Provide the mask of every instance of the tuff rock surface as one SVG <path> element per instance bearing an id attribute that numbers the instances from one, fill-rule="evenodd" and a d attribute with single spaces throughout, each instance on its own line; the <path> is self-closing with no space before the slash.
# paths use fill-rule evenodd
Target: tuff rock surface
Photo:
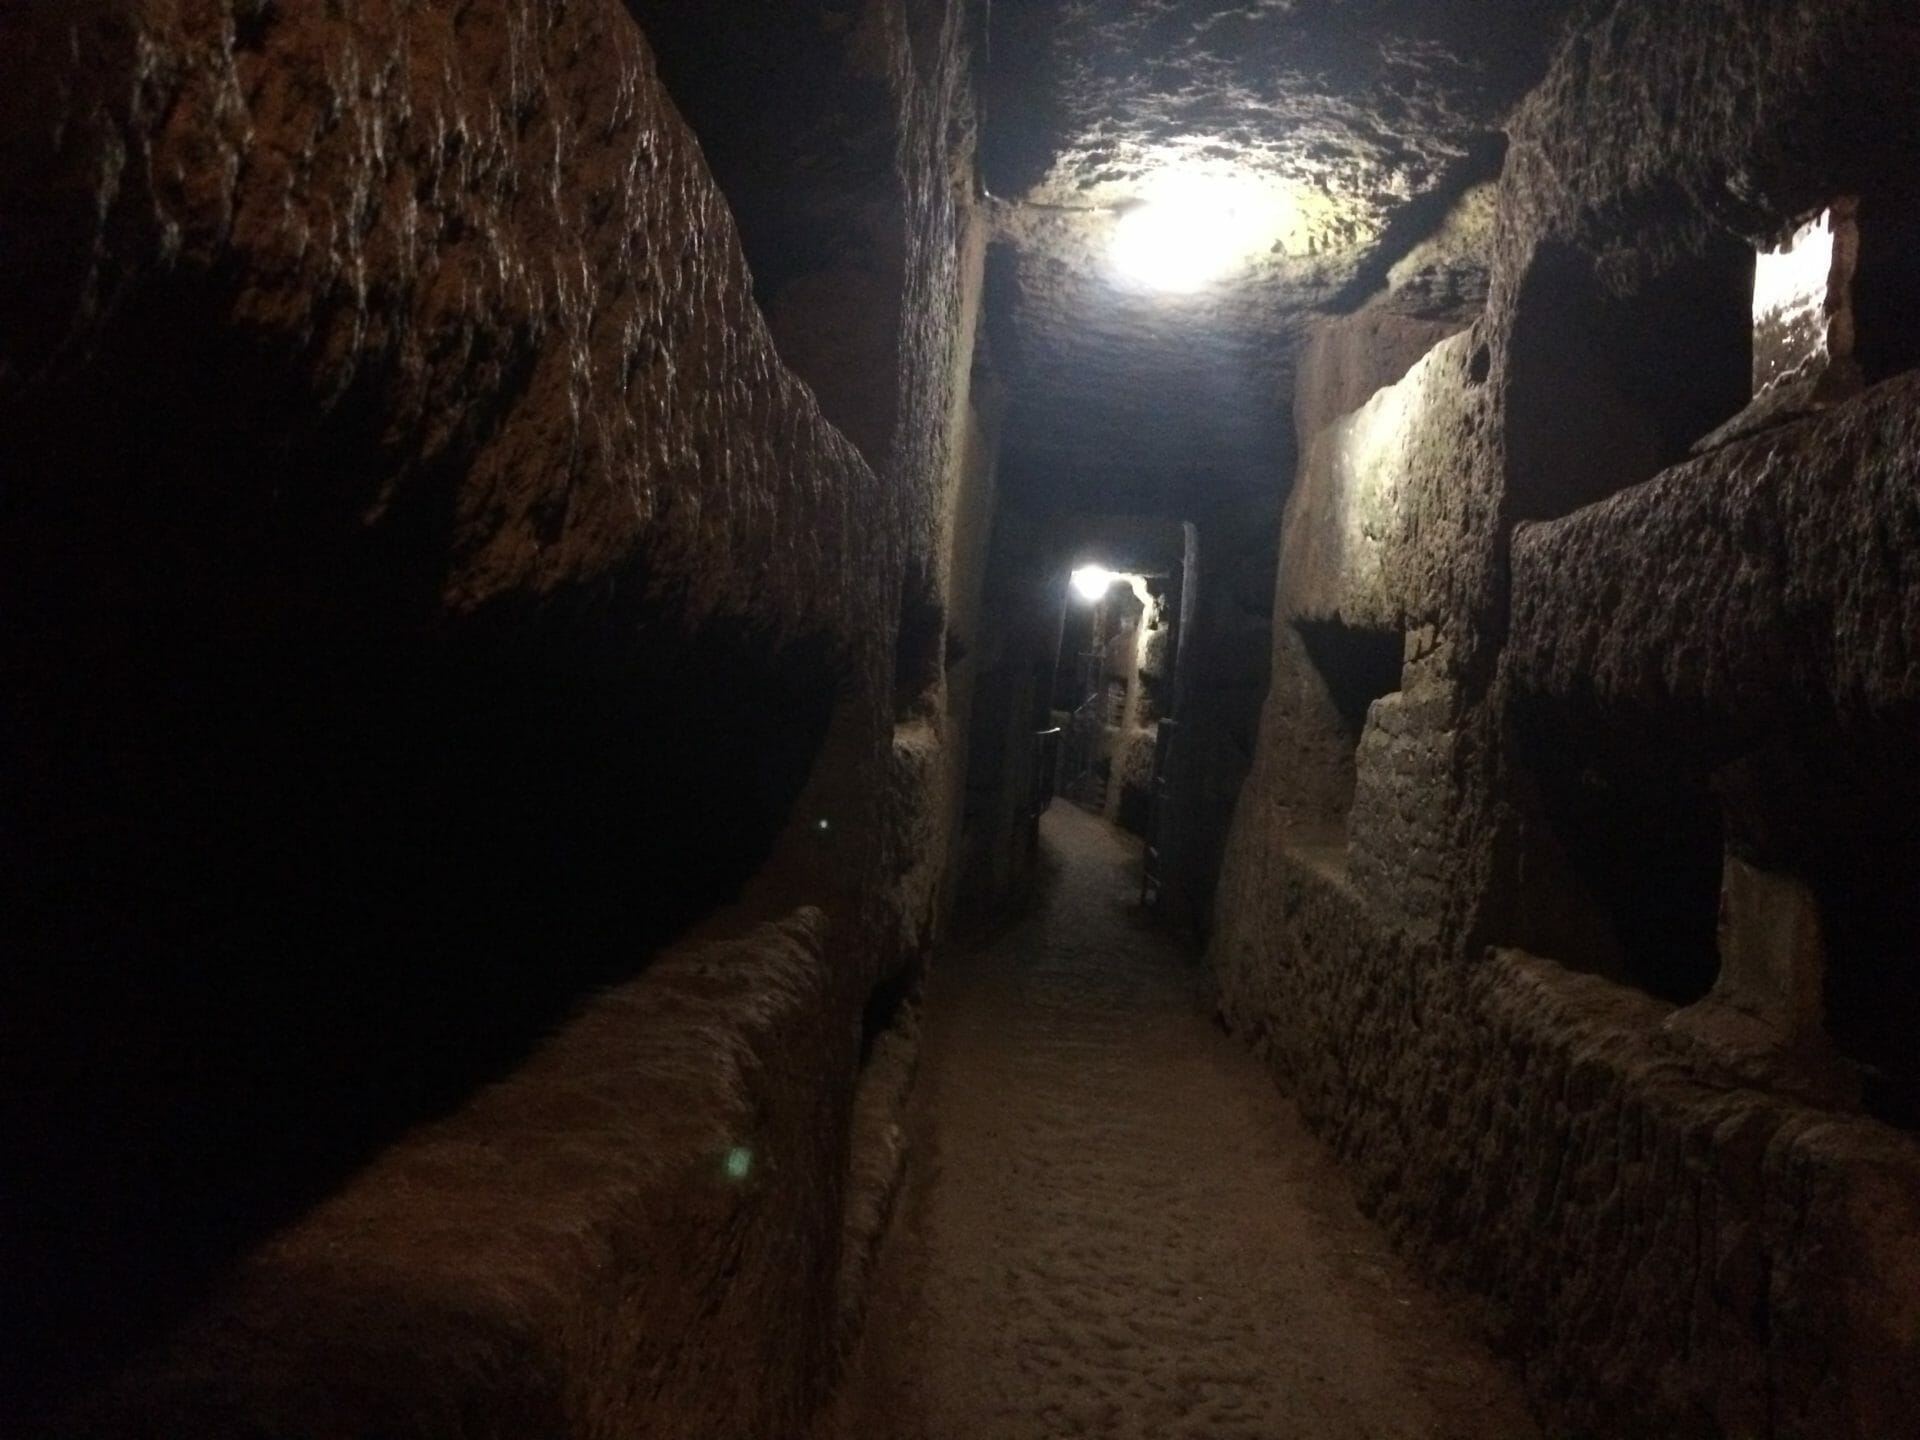
<path id="1" fill-rule="evenodd" d="M 1691 454 L 1749 400 L 1752 252 L 1841 195 L 1899 192 L 1916 114 L 1899 75 L 1917 54 L 1911 16 L 1892 5 L 1621 4 L 1588 12 L 1515 115 L 1497 196 L 1486 313 L 1436 345 L 1382 301 L 1319 331 L 1295 392 L 1301 471 L 1288 502 L 1274 610 L 1273 683 L 1222 870 L 1209 953 L 1222 1016 L 1254 1044 L 1361 1178 L 1371 1206 L 1442 1275 L 1490 1301 L 1489 1321 L 1521 1360 L 1536 1404 L 1557 1433 L 1867 1437 L 1901 1429 L 1914 1407 L 1920 1151 L 1913 1138 L 1914 943 L 1911 734 L 1920 673 L 1913 660 L 1913 376 L 1885 363 L 1864 393 Z M 1886 269 L 1853 302 L 1898 305 L 1904 281 Z"/>
<path id="2" fill-rule="evenodd" d="M 949 553 L 989 507 L 991 443 L 966 398 L 982 246 L 966 237 L 969 37 L 960 7 L 870 5 L 857 55 L 888 148 L 867 191 L 893 210 L 891 335 L 865 381 L 890 397 L 856 449 L 786 363 L 759 305 L 733 216 L 628 7 L 606 0 L 340 6 L 33 0 L 0 15 L 0 319 L 0 606 L 7 618 L 5 1184 L 6 1411 L 93 1434 L 798 1433 L 858 1319 L 858 1278 L 892 1168 L 885 1123 L 852 1122 L 863 1073 L 870 996 L 913 970 L 930 937 L 963 730 L 943 687 L 944 612 L 978 607 Z M 900 743 L 897 671 L 923 721 L 918 746 Z"/>

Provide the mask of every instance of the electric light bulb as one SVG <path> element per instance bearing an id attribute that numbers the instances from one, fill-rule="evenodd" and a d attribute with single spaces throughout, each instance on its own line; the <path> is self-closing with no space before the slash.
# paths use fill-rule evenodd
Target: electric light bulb
<path id="1" fill-rule="evenodd" d="M 1174 174 L 1152 180 L 1139 201 L 1117 218 L 1108 256 L 1116 275 L 1133 284 L 1167 293 L 1194 293 L 1268 251 L 1284 235 L 1294 217 L 1292 207 L 1283 191 L 1274 184 L 1245 177 Z"/>
<path id="2" fill-rule="evenodd" d="M 1105 596 L 1114 579 L 1113 573 L 1098 565 L 1086 565 L 1072 571 L 1071 582 L 1077 593 L 1087 600 L 1097 602 Z"/>

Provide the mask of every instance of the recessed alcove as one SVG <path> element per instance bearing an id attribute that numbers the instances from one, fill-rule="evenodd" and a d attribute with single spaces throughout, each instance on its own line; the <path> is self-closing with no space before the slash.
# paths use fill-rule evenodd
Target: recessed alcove
<path id="1" fill-rule="evenodd" d="M 924 956 L 913 956 L 896 972 L 877 983 L 869 993 L 862 1014 L 860 1062 L 863 1068 L 872 1062 L 875 1050 L 885 1036 L 896 1031 L 908 1017 L 919 999 L 925 976 Z"/>
<path id="2" fill-rule="evenodd" d="M 1791 858 L 1816 897 L 1827 949 L 1822 998 L 1826 1031 L 1837 1053 L 1856 1068 L 1862 1105 L 1877 1118 L 1910 1129 L 1920 1128 L 1920 892 L 1920 832 L 1913 819 L 1920 811 L 1920 772 L 1911 760 L 1909 739 L 1889 728 L 1838 733 L 1827 730 L 1801 748 L 1785 796 L 1798 823 Z"/>
<path id="3" fill-rule="evenodd" d="M 1822 208 L 1787 225 L 1758 251 L 1754 301 L 1754 406 L 1716 439 L 1732 438 L 1848 400 L 1859 391 L 1920 365 L 1920 223 L 1915 217 L 1916 186 L 1901 175 L 1862 194 L 1840 195 Z"/>
<path id="4" fill-rule="evenodd" d="M 1524 792 L 1530 812 L 1524 864 L 1525 905 L 1512 922 L 1518 942 L 1573 968 L 1593 971 L 1674 1005 L 1688 1005 L 1710 992 L 1719 969 L 1716 933 L 1725 845 L 1720 810 L 1707 760 L 1645 736 L 1634 738 L 1574 719 L 1562 706 L 1532 699 L 1515 705 L 1516 750 L 1525 768 Z"/>
<path id="5" fill-rule="evenodd" d="M 1302 776 L 1304 798 L 1293 828 L 1297 839 L 1304 844 L 1343 848 L 1355 794 L 1357 756 L 1372 702 L 1400 690 L 1405 641 L 1400 630 L 1350 626 L 1336 619 L 1300 620 L 1293 622 L 1311 666 L 1301 724 L 1314 734 L 1302 736 L 1302 765 L 1314 773 Z"/>
<path id="6" fill-rule="evenodd" d="M 1866 384 L 1871 385 L 1920 366 L 1920 185 L 1903 174 L 1863 192 L 1858 201 L 1858 248 L 1853 290 L 1854 354 Z"/>
<path id="7" fill-rule="evenodd" d="M 1522 282 L 1508 354 L 1507 444 L 1510 494 L 1516 519 L 1553 519 L 1632 486 L 1687 458 L 1690 448 L 1744 408 L 1751 396 L 1754 252 L 1733 236 L 1714 236 L 1652 278 L 1609 283 L 1590 257 L 1565 246 L 1543 246 Z"/>
<path id="8" fill-rule="evenodd" d="M 1920 1130 L 1920 937 L 1920 853 L 1909 824 L 1906 832 L 1892 831 L 1887 846 L 1864 857 L 1854 854 L 1818 870 L 1814 883 L 1831 949 L 1824 996 L 1828 1032 L 1841 1056 L 1858 1066 L 1863 1107 L 1878 1119 L 1909 1129 Z"/>

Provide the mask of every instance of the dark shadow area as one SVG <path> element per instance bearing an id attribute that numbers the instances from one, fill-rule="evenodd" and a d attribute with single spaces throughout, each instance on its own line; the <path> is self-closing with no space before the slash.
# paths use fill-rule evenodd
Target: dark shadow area
<path id="1" fill-rule="evenodd" d="M 879 1040 L 899 1025 L 920 996 L 926 971 L 924 960 L 915 957 L 894 974 L 878 983 L 870 993 L 863 1009 L 860 1060 L 863 1069 L 868 1063 Z"/>
<path id="2" fill-rule="evenodd" d="M 1121 828 L 1137 836 L 1146 838 L 1151 818 L 1152 795 L 1148 788 L 1129 785 L 1122 790 L 1115 819 Z"/>
<path id="3" fill-rule="evenodd" d="M 894 174 L 894 102 L 882 75 L 858 76 L 848 62 L 857 17 L 853 8 L 763 4 L 756 0 L 715 0 L 692 6 L 669 0 L 626 0 L 655 54 L 666 89 L 700 141 L 701 149 L 735 216 L 763 311 L 795 278 L 844 266 L 848 250 L 871 245 L 871 191 Z"/>
<path id="4" fill-rule="evenodd" d="M 1824 1007 L 1828 1033 L 1840 1054 L 1859 1068 L 1863 1106 L 1876 1118 L 1908 1128 L 1920 1127 L 1920 971 L 1920 834 L 1912 818 L 1920 812 L 1920 777 L 1908 740 L 1895 725 L 1876 729 L 1817 724 L 1802 728 L 1786 743 L 1753 754 L 1723 772 L 1730 847 L 1752 863 L 1804 878 L 1816 897 L 1826 952 Z"/>
<path id="5" fill-rule="evenodd" d="M 1313 664 L 1325 683 L 1332 704 L 1353 745 L 1357 746 L 1371 702 L 1400 689 L 1405 641 L 1400 631 L 1351 627 L 1337 621 L 1295 621 Z"/>
<path id="6" fill-rule="evenodd" d="M 1910 781 L 1896 807 L 1875 796 L 1850 845 L 1837 847 L 1814 870 L 1812 884 L 1819 899 L 1829 952 L 1825 999 L 1829 1034 L 1842 1055 L 1860 1067 L 1862 1101 L 1870 1115 L 1913 1131 L 1920 1124 L 1920 960 L 1920 837 L 1914 833 L 1912 806 L 1920 801 Z"/>
<path id="7" fill-rule="evenodd" d="M 1556 905 L 1534 898 L 1540 931 L 1523 937 L 1524 943 L 1573 968 L 1592 969 L 1674 1005 L 1690 1004 L 1710 991 L 1718 972 L 1717 925 L 1725 837 L 1708 764 L 1698 756 L 1574 724 L 1555 706 L 1523 702 L 1516 706 L 1516 736 L 1556 863 L 1534 856 L 1534 886 L 1567 890 Z M 1605 927 L 1602 934 L 1582 933 L 1593 923 Z"/>
<path id="8" fill-rule="evenodd" d="M 396 470 L 375 373 L 333 407 L 319 406 L 278 356 L 205 324 L 202 298 L 154 299 L 102 353 L 123 356 L 0 416 L 0 673 L 5 674 L 0 903 L 8 934 L 0 997 L 0 1333 L 0 1412 L 13 1417 L 82 1386 L 189 1306 L 246 1245 L 300 1213 L 408 1126 L 447 1110 L 510 1067 L 596 988 L 638 973 L 657 946 L 722 905 L 763 862 L 820 750 L 836 689 L 833 659 L 817 641 L 777 648 L 746 628 L 687 629 L 668 600 L 647 602 L 644 571 L 455 617 L 440 599 L 455 537 L 452 474 L 415 473 L 383 511 L 375 500 Z"/>
<path id="9" fill-rule="evenodd" d="M 946 668 L 946 621 L 934 584 L 923 561 L 912 560 L 906 567 L 895 643 L 894 708 L 896 723 L 934 717 L 939 687 Z"/>
<path id="10" fill-rule="evenodd" d="M 1888 185 L 1863 193 L 1858 214 L 1860 243 L 1854 286 L 1855 357 L 1869 386 L 1920 366 L 1920 187 L 1903 175 Z"/>
<path id="11" fill-rule="evenodd" d="M 1401 689 L 1405 642 L 1401 631 L 1353 627 L 1335 620 L 1295 620 L 1295 624 L 1311 664 L 1324 688 L 1325 701 L 1315 722 L 1331 731 L 1314 750 L 1326 772 L 1323 778 L 1324 810 L 1311 831 L 1298 837 L 1310 843 L 1344 843 L 1357 785 L 1357 755 L 1371 703 Z"/>
<path id="12" fill-rule="evenodd" d="M 1178 722 L 1165 765 L 1166 791 L 1159 803 L 1152 844 L 1163 856 L 1167 898 L 1161 912 L 1174 924 L 1204 937 L 1212 918 L 1214 894 L 1241 789 L 1253 763 L 1272 665 L 1274 580 L 1278 549 L 1278 509 L 1262 504 L 1213 511 L 1190 527 L 1179 574 L 1179 615 L 1174 664 L 1176 676 L 1173 716 Z"/>
<path id="13" fill-rule="evenodd" d="M 1520 293 L 1509 355 L 1508 450 L 1514 515 L 1521 519 L 1553 519 L 1632 486 L 1687 458 L 1690 447 L 1744 408 L 1751 396 L 1753 251 L 1732 237 L 1715 237 L 1696 253 L 1681 254 L 1662 273 L 1626 294 L 1605 286 L 1588 258 L 1568 248 L 1545 249 L 1537 256 Z"/>
<path id="14" fill-rule="evenodd" d="M 1058 662 L 1054 669 L 1050 693 L 1050 705 L 1053 710 L 1071 712 L 1087 701 L 1092 694 L 1089 684 L 1087 659 L 1094 641 L 1095 607 L 1069 599 L 1065 604 L 1061 621 Z"/>
<path id="15" fill-rule="evenodd" d="M 1030 887 L 1038 800 L 1051 798 L 1051 768 L 1060 754 L 1060 743 L 1049 706 L 1061 636 L 1065 565 L 1050 552 L 1041 523 L 1016 512 L 1002 512 L 995 519 L 981 591 L 979 630 L 984 639 L 976 655 L 969 714 L 958 867 L 951 924 L 958 931 L 976 929 L 1021 906 Z"/>
<path id="16" fill-rule="evenodd" d="M 1054 0 L 993 0 L 986 6 L 985 65 L 981 79 L 983 116 L 980 167 L 985 190 L 996 196 L 1017 200 L 1045 177 L 1054 157 L 1052 137 L 1061 133 L 1066 122 L 1059 79 L 1063 62 L 1054 39 L 1058 19 Z"/>

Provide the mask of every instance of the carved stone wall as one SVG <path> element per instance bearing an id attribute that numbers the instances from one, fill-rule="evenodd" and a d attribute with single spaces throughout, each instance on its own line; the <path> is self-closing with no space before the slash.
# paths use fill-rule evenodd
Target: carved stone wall
<path id="1" fill-rule="evenodd" d="M 1896 738 L 1920 722 L 1913 374 L 1885 375 L 1858 396 L 1712 433 L 1745 402 L 1750 369 L 1741 259 L 1840 195 L 1898 186 L 1917 115 L 1896 73 L 1917 55 L 1914 22 L 1885 5 L 1656 5 L 1626 0 L 1573 34 L 1513 125 L 1485 316 L 1413 365 L 1367 312 L 1338 324 L 1383 356 L 1379 376 L 1348 386 L 1338 344 L 1309 350 L 1299 388 L 1301 472 L 1289 502 L 1275 608 L 1275 682 L 1221 880 L 1210 958 L 1222 1015 L 1257 1046 L 1360 1177 L 1370 1205 L 1444 1277 L 1481 1296 L 1556 1434 L 1866 1437 L 1899 1431 L 1920 1401 L 1920 1157 L 1910 1055 L 1920 1013 L 1911 876 L 1916 765 Z M 1403 641 L 1394 673 L 1371 674 L 1362 638 Z M 1885 125 L 1848 125 L 1870 103 Z"/>
<path id="2" fill-rule="evenodd" d="M 797 1433 L 833 1376 L 887 1180 L 885 1123 L 849 1132 L 885 1003 L 928 944 L 963 727 L 898 736 L 895 671 L 921 662 L 917 605 L 948 603 L 954 539 L 990 500 L 992 446 L 967 403 L 981 245 L 969 240 L 971 26 L 961 5 L 874 3 L 876 107 L 894 117 L 872 186 L 901 216 L 887 450 L 863 458 L 784 361 L 762 315 L 731 211 L 627 7 L 609 0 L 334 6 L 30 0 L 0 16 L 0 472 L 0 663 L 5 669 L 5 1203 L 6 1411 L 80 1413 L 85 1433 Z"/>

